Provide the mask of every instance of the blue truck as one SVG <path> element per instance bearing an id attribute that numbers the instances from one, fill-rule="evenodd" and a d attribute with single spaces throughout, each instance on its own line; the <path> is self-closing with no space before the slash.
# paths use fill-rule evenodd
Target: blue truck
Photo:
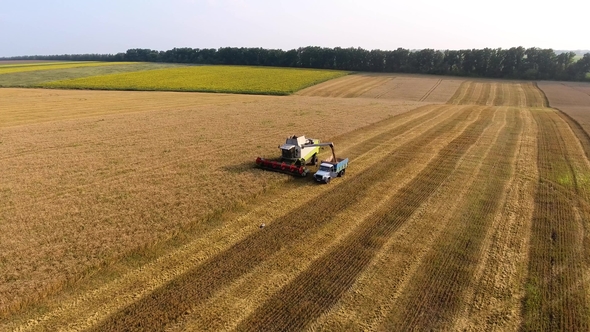
<path id="1" fill-rule="evenodd" d="M 348 163 L 348 158 L 340 159 L 342 158 L 337 158 L 334 150 L 334 146 L 332 142 L 327 143 L 320 143 L 316 145 L 321 146 L 325 145 L 330 146 L 332 151 L 332 155 L 329 159 L 321 161 L 320 166 L 318 170 L 314 175 L 315 181 L 320 182 L 329 183 L 333 178 L 342 176 L 345 174 Z"/>

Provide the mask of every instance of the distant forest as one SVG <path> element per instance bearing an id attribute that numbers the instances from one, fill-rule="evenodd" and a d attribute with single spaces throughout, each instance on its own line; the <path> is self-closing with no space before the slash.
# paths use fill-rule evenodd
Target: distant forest
<path id="1" fill-rule="evenodd" d="M 514 47 L 509 49 L 483 49 L 449 50 L 442 51 L 433 49 L 413 50 L 399 48 L 391 51 L 375 50 L 367 50 L 360 48 L 327 48 L 310 46 L 286 51 L 278 49 L 248 48 L 238 48 L 228 47 L 216 49 L 175 48 L 171 50 L 161 51 L 146 49 L 129 49 L 126 53 L 110 54 L 86 54 L 39 56 L 24 56 L 5 58 L 0 58 L 6 60 L 45 60 L 157 62 L 195 64 L 217 64 L 329 69 L 370 72 L 409 73 L 534 80 L 571 80 L 576 81 L 587 80 L 590 69 L 590 53 L 584 54 L 581 58 L 574 52 L 556 51 L 549 49 Z"/>

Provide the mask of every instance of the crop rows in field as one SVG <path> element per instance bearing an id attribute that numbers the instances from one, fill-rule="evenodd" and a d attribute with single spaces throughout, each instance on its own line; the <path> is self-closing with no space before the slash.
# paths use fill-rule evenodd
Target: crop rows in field
<path id="1" fill-rule="evenodd" d="M 445 103 L 455 92 L 462 81 L 453 79 L 412 76 L 400 76 L 392 74 L 356 74 L 326 82 L 303 90 L 297 93 L 302 96 L 356 98 L 390 99 L 397 100 L 405 100 L 435 103 Z"/>
<path id="2" fill-rule="evenodd" d="M 489 124 L 494 113 L 492 109 L 484 112 L 484 118 L 470 124 L 461 134 L 470 137 L 450 142 L 426 168 L 393 196 L 384 207 L 373 214 L 358 226 L 357 230 L 328 252 L 317 259 L 308 267 L 237 325 L 238 330 L 255 330 L 272 322 L 284 327 L 306 327 L 337 303 L 363 272 L 391 235 L 408 220 L 453 171 L 464 150 L 470 146 L 486 127 L 480 122 L 484 120 Z M 445 234 L 456 240 L 448 243 L 442 238 L 424 260 L 425 272 L 416 271 L 417 278 L 427 278 L 435 283 L 425 282 L 434 297 L 446 299 L 440 307 L 421 306 L 417 301 L 413 316 L 408 314 L 409 320 L 398 322 L 394 316 L 385 319 L 384 326 L 397 323 L 430 328 L 452 323 L 464 300 L 463 295 L 476 268 L 484 238 L 501 203 L 505 185 L 512 174 L 513 157 L 521 130 L 519 110 L 511 109 L 496 143 L 483 162 L 480 174 L 487 174 L 481 179 L 477 179 L 469 190 L 475 193 L 484 188 L 480 193 L 462 203 L 458 215 L 462 216 L 462 221 L 446 230 Z M 273 256 L 292 241 L 303 241 L 303 234 L 316 232 L 323 224 L 334 222 L 328 217 L 312 218 L 317 225 L 305 220 L 305 213 L 300 212 L 275 220 L 271 225 L 278 227 L 283 226 L 288 229 L 275 232 L 295 231 L 294 236 L 275 233 L 264 241 L 262 235 L 257 235 L 258 240 L 246 238 L 247 244 L 240 243 L 225 253 L 209 261 L 192 273 L 188 273 L 108 319 L 99 329 L 114 329 L 147 321 L 150 326 L 162 327 L 179 319 L 194 306 L 212 297 L 233 280 L 239 279 Z M 396 157 L 388 156 L 381 160 L 378 164 L 395 164 L 401 167 L 412 160 L 411 154 L 416 152 L 416 146 L 408 144 L 395 151 Z M 246 270 L 229 269 L 240 256 L 240 252 L 246 252 L 247 257 L 256 257 L 251 264 L 242 264 Z M 430 298 L 414 294 L 421 290 L 409 287 L 401 295 L 401 300 Z M 209 283 L 202 284 L 197 280 L 209 280 L 209 275 L 230 280 L 221 282 L 211 291 Z M 340 199 L 331 190 L 326 199 L 352 205 L 357 203 L 344 196 Z M 447 289 L 445 284 L 436 283 L 449 279 L 439 274 L 447 274 L 457 278 L 455 285 Z M 370 178 L 362 174 L 351 180 L 357 188 L 363 185 L 355 181 L 371 182 Z M 153 307 L 160 307 L 163 316 L 142 314 Z M 413 321 L 410 317 L 438 317 L 438 320 Z M 421 136 L 414 142 L 423 147 L 422 138 L 434 135 L 432 131 Z M 431 261 L 441 262 L 435 271 L 428 269 Z M 477 216 L 478 211 L 484 214 L 479 223 L 470 223 L 471 219 L 479 220 Z M 450 130 L 442 124 L 438 128 L 437 134 Z M 393 174 L 383 170 L 381 166 L 375 170 L 383 174 Z M 325 212 L 327 208 L 318 203 L 318 209 Z M 467 269 L 461 266 L 462 259 L 466 259 Z M 428 315 L 430 309 L 439 314 Z M 449 307 L 455 309 L 446 311 L 441 307 Z M 177 302 L 178 296 L 183 296 L 183 301 Z M 393 225 L 389 224 L 383 220 L 392 220 Z M 475 108 L 469 108 L 468 112 L 475 112 Z M 410 204 L 413 200 L 415 194 L 416 204 Z M 359 188 L 360 195 L 365 192 Z M 445 161 L 451 163 L 445 167 Z"/>
<path id="3" fill-rule="evenodd" d="M 408 160 L 404 158 L 418 147 L 427 143 L 446 131 L 455 127 L 461 114 L 458 113 L 424 134 L 417 141 L 406 147 L 405 153 L 392 154 L 364 173 L 338 185 L 338 190 L 332 190 L 313 204 L 306 203 L 287 215 L 281 217 L 273 222 L 261 232 L 256 233 L 195 269 L 188 272 L 155 292 L 149 297 L 135 303 L 111 318 L 97 329 L 116 330 L 124 326 L 139 324 L 144 327 L 157 329 L 175 319 L 200 301 L 205 300 L 221 287 L 242 275 L 270 257 L 288 243 L 294 241 L 324 224 L 332 221 L 332 214 L 328 212 L 343 209 L 359 200 L 367 190 L 371 190 L 371 184 L 381 177 L 385 177 L 399 167 L 403 166 Z M 399 135 L 412 128 L 424 119 L 418 118 L 397 129 Z M 161 315 L 154 313 L 151 308 L 159 306 Z M 356 195 L 349 195 L 350 190 L 354 190 Z M 467 115 L 469 111 L 464 111 L 463 116 Z"/>
<path id="4" fill-rule="evenodd" d="M 526 295 L 524 305 L 524 322 L 523 329 L 527 331 L 552 330 L 576 330 L 580 331 L 589 329 L 586 272 L 588 265 L 585 246 L 583 234 L 590 216 L 587 206 L 583 208 L 588 202 L 580 203 L 585 185 L 572 166 L 571 145 L 576 143 L 566 124 L 556 112 L 547 110 L 534 113 L 540 132 L 538 141 L 539 147 L 538 165 L 540 178 L 535 199 L 535 208 L 532 221 L 532 236 L 531 240 L 529 274 L 526 286 Z"/>
<path id="5" fill-rule="evenodd" d="M 433 160 L 409 183 L 400 190 L 378 211 L 361 224 L 358 229 L 328 254 L 313 262 L 309 269 L 296 278 L 293 282 L 276 294 L 238 327 L 238 330 L 248 330 L 255 331 L 271 325 L 275 326 L 279 329 L 299 329 L 306 326 L 335 304 L 353 284 L 387 240 L 433 193 L 451 173 L 460 157 L 473 143 L 490 122 L 489 114 L 485 114 L 480 118 L 469 125 L 463 132 L 440 151 L 437 157 Z M 408 156 L 410 151 L 415 151 L 416 146 L 409 144 L 396 152 L 397 157 L 392 158 L 391 162 L 401 165 L 405 162 L 411 162 L 411 159 L 399 160 L 404 156 Z M 436 134 L 428 132 L 422 139 L 429 139 L 428 135 Z M 448 130 L 452 128 L 443 128 L 441 130 Z M 387 163 L 391 160 L 383 160 Z"/>
<path id="6" fill-rule="evenodd" d="M 254 94 L 286 95 L 315 84 L 349 74 L 347 72 L 339 71 L 261 67 L 233 66 L 190 66 L 192 67 L 173 68 L 127 73 L 123 73 L 49 82 L 40 85 L 41 87 L 75 89 L 124 90 L 184 91 L 203 92 L 216 92 Z"/>
<path id="7" fill-rule="evenodd" d="M 368 91 L 360 96 L 364 98 L 389 99 L 396 99 L 435 103 L 445 103 L 453 95 L 463 80 L 446 78 L 430 77 L 400 76 L 396 77 L 382 85 Z"/>
<path id="8" fill-rule="evenodd" d="M 506 83 L 466 81 L 462 83 L 448 103 L 458 105 L 472 105 L 505 106 L 532 107 L 547 107 L 545 98 L 541 91 L 532 83 Z"/>
<path id="9" fill-rule="evenodd" d="M 413 158 L 411 163 L 403 163 L 387 176 L 398 180 L 394 182 L 384 181 L 374 184 L 359 201 L 343 210 L 334 212 L 329 223 L 324 224 L 314 232 L 308 234 L 299 241 L 290 243 L 281 251 L 214 297 L 192 310 L 195 314 L 185 321 L 175 325 L 175 330 L 192 329 L 206 325 L 212 331 L 220 329 L 224 326 L 237 326 L 237 324 L 255 311 L 258 305 L 292 282 L 302 273 L 308 270 L 313 262 L 325 255 L 365 224 L 366 219 L 384 206 L 398 189 L 405 186 L 433 157 L 428 153 L 421 153 Z M 397 147 L 403 146 L 408 140 L 419 137 L 442 119 L 452 114 L 449 109 L 439 108 L 431 108 L 430 117 L 424 118 L 420 126 L 402 136 L 380 134 L 376 136 L 380 143 L 375 147 L 365 151 L 360 155 L 353 154 L 357 162 L 353 174 L 367 172 L 366 163 L 374 163 Z M 419 148 L 424 151 L 436 150 L 459 134 L 449 133 L 442 135 L 427 145 Z M 222 314 L 214 309 L 225 306 L 227 314 Z M 456 128 L 459 133 L 469 123 L 465 122 Z M 349 156 L 350 152 L 346 150 L 345 155 Z M 243 298 L 236 298 L 237 293 Z M 358 148 L 363 149 L 364 143 Z M 371 139 L 372 144 L 376 140 Z"/>
<path id="10" fill-rule="evenodd" d="M 453 239 L 441 238 L 424 260 L 425 272 L 417 271 L 415 277 L 424 283 L 414 283 L 401 294 L 400 306 L 413 308 L 400 322 L 395 313 L 385 319 L 385 326 L 420 326 L 426 329 L 452 326 L 464 300 L 465 289 L 469 287 L 477 266 L 484 240 L 500 207 L 509 178 L 514 176 L 514 157 L 522 127 L 521 116 L 516 112 L 530 112 L 525 109 L 511 109 L 504 128 L 482 167 L 482 178 L 475 181 L 470 191 L 477 193 L 461 203 L 458 214 L 462 219 L 443 233 Z M 475 140 L 471 135 L 462 145 L 449 143 L 448 150 L 440 150 L 439 157 L 430 163 L 422 173 L 424 178 L 419 175 L 395 194 L 386 208 L 381 209 L 358 226 L 357 230 L 330 251 L 317 259 L 305 270 L 278 291 L 237 325 L 237 330 L 256 330 L 272 324 L 284 328 L 301 328 L 307 326 L 336 304 L 357 279 L 390 236 L 416 211 L 429 196 L 453 171 L 454 167 L 443 167 L 446 160 L 452 164 L 458 161 L 461 155 L 461 147 L 467 149 Z M 163 302 L 172 307 L 178 306 L 173 299 L 192 290 L 191 282 L 185 279 L 182 286 L 172 283 L 172 289 L 157 293 L 157 299 L 151 297 L 139 308 L 134 305 L 107 320 L 100 328 L 116 328 L 148 319 L 142 312 Z M 529 94 L 523 89 L 516 89 L 520 94 L 515 93 L 510 102 L 525 106 L 528 100 L 534 100 L 534 94 Z M 403 167 L 403 158 L 409 156 L 404 151 L 405 146 L 396 151 L 399 160 L 391 156 L 380 160 L 382 164 L 394 163 Z M 298 228 L 299 222 L 288 218 L 289 231 Z M 473 90 L 480 96 L 490 94 L 484 86 Z M 252 243 L 238 250 L 256 250 L 257 246 Z M 474 122 L 460 135 L 466 135 L 479 122 Z M 444 151 L 460 153 L 450 158 Z M 325 218 L 315 221 L 321 224 L 331 222 Z M 184 310 L 190 311 L 190 307 L 180 307 L 178 315 Z M 273 225 L 284 225 L 280 219 L 274 221 Z M 356 204 L 343 198 L 335 201 Z M 354 178 L 369 181 L 367 177 L 361 175 Z M 576 308 L 583 308 L 584 303 L 574 303 Z M 382 220 L 392 218 L 394 226 Z M 418 199 L 414 206 L 412 196 L 425 198 Z M 304 218 L 304 213 L 297 215 L 295 219 Z M 168 318 L 155 317 L 158 322 Z M 215 267 L 227 265 L 218 262 Z M 448 279 L 456 281 L 449 286 Z M 201 279 L 193 275 L 190 280 Z M 228 274 L 215 272 L 216 276 Z M 191 303 L 203 296 L 196 296 Z M 139 320 L 127 320 L 139 316 Z M 439 179 L 433 174 L 442 174 Z M 208 299 L 214 294 L 205 294 Z M 380 167 L 376 169 L 385 173 Z M 312 231 L 307 227 L 305 232 Z M 264 260 L 271 259 L 267 255 Z M 232 280 L 238 276 L 230 276 Z M 435 302 L 440 306 L 432 306 Z M 319 208 L 326 211 L 320 204 Z"/>
<path id="11" fill-rule="evenodd" d="M 322 187 L 306 180 L 283 181 L 240 207 L 214 216 L 180 250 L 172 251 L 138 269 L 129 268 L 124 276 L 115 278 L 88 293 L 81 292 L 35 316 L 26 324 L 3 325 L 31 330 L 55 329 L 128 330 L 260 330 L 268 328 L 287 330 L 412 330 L 588 330 L 587 271 L 590 237 L 584 233 L 590 214 L 588 179 L 590 164 L 574 131 L 556 111 L 547 108 L 543 94 L 531 83 L 465 82 L 447 105 L 429 105 L 335 137 L 338 152 L 352 160 L 347 176 Z M 308 98 L 312 102 L 333 108 L 343 98 Z M 427 100 L 445 81 L 430 83 L 420 99 Z M 365 107 L 381 99 L 353 98 L 346 101 Z M 306 96 L 292 96 L 288 101 L 306 100 Z"/>
<path id="12" fill-rule="evenodd" d="M 0 164 L 3 172 L 0 195 L 0 218 L 7 222 L 0 224 L 0 259 L 7 264 L 2 276 L 11 282 L 0 283 L 0 314 L 58 290 L 69 280 L 75 280 L 102 261 L 170 234 L 190 224 L 198 224 L 210 213 L 288 180 L 277 174 L 261 174 L 251 167 L 255 155 L 276 155 L 276 146 L 260 143 L 284 140 L 285 131 L 304 132 L 311 137 L 336 136 L 411 109 L 412 104 L 330 102 L 326 100 L 230 95 L 126 92 L 64 91 L 21 89 L 2 89 L 2 131 Z M 250 132 L 239 145 L 229 144 L 239 132 Z M 244 153 L 242 143 L 252 148 L 253 153 Z M 311 122 L 317 124 L 311 132 L 307 124 Z M 288 116 L 293 122 L 280 120 Z M 62 166 L 47 168 L 48 164 Z M 36 121 L 41 123 L 24 125 Z"/>
<path id="13" fill-rule="evenodd" d="M 492 148 L 488 153 L 469 191 L 473 193 L 463 199 L 456 213 L 456 219 L 445 229 L 437 242 L 433 244 L 430 254 L 426 256 L 415 275 L 411 286 L 400 295 L 399 306 L 403 309 L 391 313 L 386 322 L 387 328 L 416 329 L 449 329 L 463 303 L 465 290 L 472 280 L 480 257 L 484 238 L 502 201 L 505 184 L 511 176 L 512 155 L 518 143 L 518 137 L 522 124 L 517 110 L 512 109 L 508 112 L 506 122 Z"/>
<path id="14" fill-rule="evenodd" d="M 230 215 L 224 220 L 231 221 L 230 226 L 224 227 L 224 232 L 220 234 L 216 232 L 202 232 L 207 235 L 202 239 L 189 246 L 190 250 L 184 250 L 165 258 L 156 265 L 138 273 L 132 271 L 125 282 L 112 285 L 91 296 L 84 296 L 67 306 L 68 311 L 57 316 L 63 318 L 63 314 L 73 317 L 84 317 L 86 313 L 94 317 L 99 311 L 102 315 L 117 308 L 110 302 L 114 296 L 118 296 L 117 304 L 125 303 L 131 299 L 137 299 L 138 295 L 146 292 L 145 287 L 149 289 L 157 288 L 158 283 L 178 274 L 189 262 L 200 261 L 203 253 L 217 250 L 222 242 L 228 242 L 228 239 L 236 240 L 236 234 L 247 232 L 248 228 L 241 230 L 239 228 L 265 221 L 269 225 L 272 221 L 267 218 L 274 215 L 278 218 L 282 214 L 279 209 L 292 202 L 291 206 L 298 205 L 307 200 L 313 201 L 306 195 L 299 197 L 284 198 L 280 201 L 268 200 L 266 204 L 257 203 L 245 218 L 242 214 L 238 217 Z M 395 118 L 372 125 L 359 131 L 354 131 L 346 135 L 346 139 L 335 139 L 336 143 L 340 146 L 339 150 L 352 158 L 357 159 L 367 154 L 379 156 L 379 152 L 374 152 L 373 149 L 381 147 L 385 143 L 392 143 L 395 139 L 391 137 L 396 128 L 408 130 L 419 123 L 426 124 L 446 112 L 435 112 L 440 110 L 429 107 L 411 113 L 407 113 Z M 280 189 L 283 197 L 285 191 L 295 194 L 301 193 L 301 183 L 296 182 Z M 309 189 L 317 194 L 327 187 L 318 187 L 311 183 Z M 345 150 L 341 149 L 345 144 L 357 141 L 363 142 Z M 53 322 L 57 318 L 50 315 L 47 323 Z M 94 306 L 98 303 L 106 307 L 99 310 Z M 164 275 L 156 277 L 156 273 Z M 412 135 L 419 131 L 413 130 Z M 362 137 L 369 137 L 368 141 Z M 235 221 L 243 218 L 239 223 Z M 124 302 L 121 298 L 125 298 Z"/>
<path id="15" fill-rule="evenodd" d="M 329 81 L 319 85 L 300 91 L 298 94 L 302 96 L 334 97 L 344 97 L 346 98 L 357 97 L 370 90 L 378 86 L 384 85 L 387 82 L 393 78 L 386 76 L 369 76 L 356 74 Z"/>
<path id="16" fill-rule="evenodd" d="M 391 330 L 396 328 L 388 327 L 393 317 L 387 317 L 403 309 L 404 304 L 400 303 L 401 297 L 409 287 L 413 287 L 417 272 L 424 268 L 423 261 L 433 246 L 442 239 L 450 240 L 447 228 L 454 224 L 459 214 L 458 207 L 473 194 L 473 183 L 482 175 L 482 170 L 492 149 L 504 133 L 513 134 L 509 131 L 502 130 L 507 124 L 505 118 L 508 110 L 501 108 L 488 111 L 494 113 L 493 122 L 476 141 L 475 145 L 463 156 L 457 168 L 453 173 L 404 225 L 389 239 L 387 244 L 357 281 L 355 285 L 331 311 L 312 325 L 314 329 L 340 330 L 347 326 L 354 326 L 364 330 Z M 508 326 L 513 319 L 496 318 L 496 313 L 484 312 L 484 321 L 476 322 L 478 310 L 489 303 L 501 305 L 505 311 L 518 306 L 513 303 L 487 302 L 498 294 L 479 285 L 474 290 L 486 292 L 485 303 L 478 301 L 473 314 L 468 315 L 460 314 L 453 317 L 457 322 L 466 322 L 467 324 L 445 329 L 449 330 L 461 330 L 476 326 L 488 331 L 498 319 L 502 321 L 503 326 Z M 498 248 L 502 251 L 502 256 L 489 259 L 485 266 L 499 269 L 503 277 L 514 260 L 507 262 L 502 259 L 504 255 L 509 255 L 512 248 L 509 244 Z M 455 295 L 465 299 L 459 301 L 463 307 L 469 303 L 471 297 Z M 510 232 L 505 232 L 500 235 L 502 241 Z M 505 284 L 509 289 L 513 289 L 513 284 Z M 457 317 L 469 317 L 469 320 L 457 319 Z M 504 227 L 493 225 L 492 229 Z M 422 308 L 420 312 L 429 310 Z M 520 215 L 518 209 L 515 215 Z M 505 301 L 503 297 L 497 300 Z"/>

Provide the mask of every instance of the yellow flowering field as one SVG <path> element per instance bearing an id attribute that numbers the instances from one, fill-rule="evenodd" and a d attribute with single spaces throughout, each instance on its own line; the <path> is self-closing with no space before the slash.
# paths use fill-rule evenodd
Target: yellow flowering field
<path id="1" fill-rule="evenodd" d="M 59 62 L 45 63 L 23 64 L 18 64 L 0 65 L 0 75 L 4 74 L 22 72 L 36 71 L 47 70 L 62 69 L 82 67 L 90 67 L 105 66 L 126 64 L 130 64 L 130 62 L 96 62 L 84 61 L 82 62 Z"/>
<path id="2" fill-rule="evenodd" d="M 177 91 L 211 92 L 257 94 L 286 95 L 315 84 L 349 74 L 343 71 L 265 67 L 233 66 L 188 66 L 177 68 L 169 68 L 136 72 L 132 72 L 55 81 L 41 84 L 40 87 L 78 89 L 129 90 L 154 90 Z"/>

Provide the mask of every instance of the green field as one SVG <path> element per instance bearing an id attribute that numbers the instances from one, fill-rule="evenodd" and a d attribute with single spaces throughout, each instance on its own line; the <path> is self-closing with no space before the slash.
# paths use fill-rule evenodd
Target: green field
<path id="1" fill-rule="evenodd" d="M 230 66 L 191 66 L 189 67 L 182 67 L 123 73 L 56 81 L 40 84 L 39 87 L 73 89 L 126 90 L 175 91 L 210 92 L 282 95 L 287 95 L 307 87 L 321 82 L 349 74 L 344 71 L 301 69 L 265 67 Z"/>

